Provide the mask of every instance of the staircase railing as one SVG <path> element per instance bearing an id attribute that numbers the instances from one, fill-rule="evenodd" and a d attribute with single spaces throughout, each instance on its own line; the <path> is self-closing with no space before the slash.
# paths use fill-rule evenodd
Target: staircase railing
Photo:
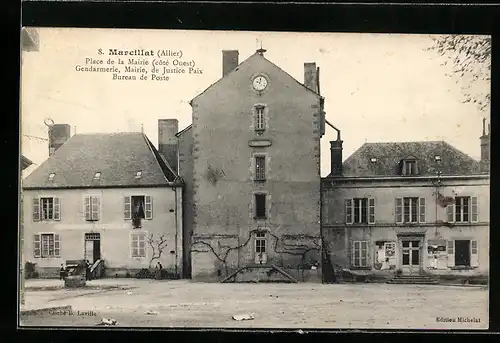
<path id="1" fill-rule="evenodd" d="M 98 259 L 100 260 L 95 261 L 93 265 L 91 267 L 90 271 L 92 279 L 97 279 L 102 277 L 103 276 L 104 266 L 104 260 Z"/>

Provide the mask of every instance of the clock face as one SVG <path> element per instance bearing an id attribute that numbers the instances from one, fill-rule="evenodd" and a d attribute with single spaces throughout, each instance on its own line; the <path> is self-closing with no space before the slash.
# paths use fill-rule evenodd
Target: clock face
<path id="1" fill-rule="evenodd" d="M 255 77 L 253 81 L 253 86 L 255 90 L 261 91 L 265 89 L 267 87 L 268 83 L 267 79 L 263 76 L 261 75 L 256 77 Z"/>

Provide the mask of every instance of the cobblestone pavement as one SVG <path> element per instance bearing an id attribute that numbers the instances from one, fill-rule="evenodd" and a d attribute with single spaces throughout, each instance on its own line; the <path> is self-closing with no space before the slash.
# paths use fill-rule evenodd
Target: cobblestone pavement
<path id="1" fill-rule="evenodd" d="M 197 283 L 186 281 L 165 281 L 132 280 L 119 282 L 122 288 L 113 289 L 26 291 L 26 304 L 49 306 L 72 305 L 73 315 L 59 313 L 21 316 L 21 326 L 94 326 L 102 317 L 117 319 L 119 327 L 142 326 L 171 327 L 279 328 L 371 328 L 394 329 L 488 329 L 488 290 L 484 287 L 459 287 L 431 285 L 349 284 L 337 284 L 331 285 L 300 283 L 296 284 L 239 284 Z M 238 314 L 253 314 L 254 320 L 236 321 L 231 317 Z M 78 311 L 88 312 L 79 316 Z M 156 314 L 145 314 L 149 310 Z M 110 280 L 103 284 L 112 285 Z M 460 323 L 459 316 L 464 318 Z"/>

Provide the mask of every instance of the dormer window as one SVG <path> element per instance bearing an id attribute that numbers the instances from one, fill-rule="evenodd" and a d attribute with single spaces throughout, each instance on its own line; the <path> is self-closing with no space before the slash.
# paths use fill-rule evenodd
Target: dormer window
<path id="1" fill-rule="evenodd" d="M 440 155 L 436 155 L 435 157 L 435 161 L 438 163 L 442 162 L 441 161 L 441 156 Z"/>
<path id="2" fill-rule="evenodd" d="M 371 163 L 376 163 L 377 162 L 377 158 L 376 157 L 372 157 L 370 160 Z"/>
<path id="3" fill-rule="evenodd" d="M 136 178 L 138 179 L 142 177 L 142 171 L 137 171 L 135 177 Z"/>
<path id="4" fill-rule="evenodd" d="M 402 161 L 402 164 L 401 175 L 406 176 L 413 176 L 418 175 L 418 167 L 417 160 L 415 159 L 406 159 Z"/>
<path id="5" fill-rule="evenodd" d="M 96 172 L 94 176 L 94 180 L 100 180 L 101 176 L 101 172 Z"/>
<path id="6" fill-rule="evenodd" d="M 49 176 L 49 181 L 53 181 L 55 177 L 55 173 L 50 173 Z"/>

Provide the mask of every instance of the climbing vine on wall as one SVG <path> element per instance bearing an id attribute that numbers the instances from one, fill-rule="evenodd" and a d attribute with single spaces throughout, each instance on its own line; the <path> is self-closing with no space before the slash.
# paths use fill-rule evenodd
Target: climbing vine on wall
<path id="1" fill-rule="evenodd" d="M 300 261 L 296 268 L 298 272 L 304 280 L 304 271 L 313 265 L 318 264 L 318 260 L 311 264 L 306 263 L 307 254 L 313 251 L 321 252 L 320 238 L 314 238 L 312 241 L 312 245 L 304 244 L 289 244 L 284 241 L 283 237 L 279 237 L 269 232 L 266 232 L 272 237 L 274 241 L 272 245 L 274 251 L 279 254 L 286 254 L 296 256 L 300 256 Z M 232 245 L 223 245 L 217 240 L 218 251 L 208 242 L 198 239 L 193 242 L 192 252 L 211 252 L 222 265 L 225 272 L 225 276 L 229 275 L 228 257 L 231 251 L 236 251 L 243 248 L 248 245 L 254 233 L 264 231 L 260 229 L 254 229 L 249 231 L 248 237 L 246 239 L 243 243 L 231 246 Z M 197 245 L 199 249 L 195 248 Z"/>

